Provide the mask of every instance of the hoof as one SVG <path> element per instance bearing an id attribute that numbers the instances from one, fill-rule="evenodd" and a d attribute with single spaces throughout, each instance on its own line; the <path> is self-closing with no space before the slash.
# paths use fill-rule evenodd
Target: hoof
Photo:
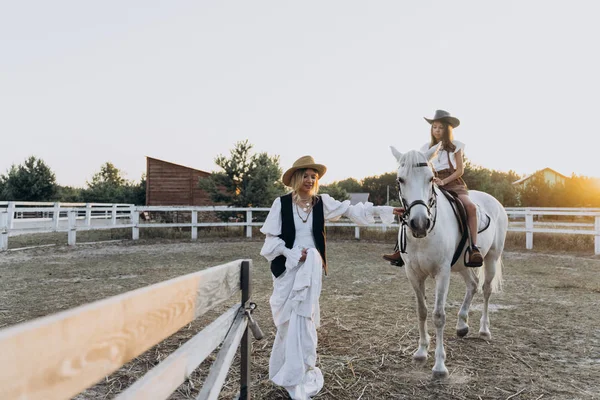
<path id="1" fill-rule="evenodd" d="M 467 335 L 469 330 L 469 328 L 467 327 L 459 329 L 458 328 L 456 332 L 458 337 L 463 337 Z"/>
<path id="2" fill-rule="evenodd" d="M 480 330 L 479 335 L 481 339 L 490 340 L 491 338 L 491 333 L 487 332 L 483 332 L 481 331 Z"/>
<path id="3" fill-rule="evenodd" d="M 427 358 L 427 354 L 421 355 L 423 354 L 413 354 L 412 358 L 414 362 L 418 364 L 422 364 L 426 362 Z"/>
<path id="4" fill-rule="evenodd" d="M 445 367 L 444 370 L 438 371 L 433 370 L 433 379 L 444 379 L 448 378 L 449 374 L 447 369 Z"/>

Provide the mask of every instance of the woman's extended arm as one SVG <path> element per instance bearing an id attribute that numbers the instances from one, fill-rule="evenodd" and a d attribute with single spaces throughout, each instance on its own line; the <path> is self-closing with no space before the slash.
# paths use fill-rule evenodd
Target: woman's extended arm
<path id="1" fill-rule="evenodd" d="M 369 202 L 351 205 L 349 199 L 341 202 L 333 198 L 327 194 L 322 194 L 321 198 L 323 202 L 324 210 L 324 218 L 329 221 L 335 221 L 343 216 L 348 218 L 355 223 L 359 225 L 367 225 L 375 223 L 374 216 L 378 215 L 384 224 L 390 224 L 394 222 L 393 207 L 389 206 L 374 206 Z"/>

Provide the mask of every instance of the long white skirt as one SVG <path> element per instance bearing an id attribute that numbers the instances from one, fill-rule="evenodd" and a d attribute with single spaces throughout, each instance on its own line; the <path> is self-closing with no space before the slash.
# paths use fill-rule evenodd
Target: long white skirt
<path id="1" fill-rule="evenodd" d="M 316 329 L 320 323 L 319 297 L 321 290 L 322 268 L 322 261 L 320 255 L 316 249 L 309 249 L 304 263 L 300 263 L 296 268 L 286 270 L 284 274 L 274 280 L 274 289 L 270 301 L 273 316 L 277 331 L 271 354 L 269 368 L 269 377 L 275 384 L 285 387 L 293 400 L 307 400 L 314 396 L 322 389 L 324 381 L 321 370 L 316 367 L 316 359 L 317 337 Z"/>

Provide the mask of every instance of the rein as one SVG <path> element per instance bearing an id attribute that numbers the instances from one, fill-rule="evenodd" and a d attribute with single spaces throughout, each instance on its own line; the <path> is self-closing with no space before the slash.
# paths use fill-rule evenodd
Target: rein
<path id="1" fill-rule="evenodd" d="M 406 234 L 406 228 L 408 224 L 408 220 L 410 215 L 410 210 L 417 205 L 423 205 L 427 210 L 428 216 L 432 215 L 431 209 L 435 207 L 435 214 L 433 214 L 433 221 L 428 233 L 429 233 L 434 229 L 437 218 L 437 194 L 433 182 L 431 184 L 431 190 L 432 194 L 427 205 L 423 200 L 416 200 L 409 204 L 404 198 L 400 189 L 400 182 L 397 178 L 398 189 L 400 200 L 405 209 L 405 210 L 400 218 L 401 226 L 400 249 L 401 253 L 406 253 L 406 247 L 407 243 Z M 413 167 L 429 167 L 429 164 L 421 162 L 413 165 Z"/>

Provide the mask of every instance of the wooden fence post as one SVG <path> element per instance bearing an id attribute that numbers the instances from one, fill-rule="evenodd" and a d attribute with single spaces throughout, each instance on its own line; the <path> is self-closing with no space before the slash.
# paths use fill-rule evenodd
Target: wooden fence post
<path id="1" fill-rule="evenodd" d="M 131 214 L 131 220 L 133 225 L 132 230 L 132 240 L 139 240 L 139 224 L 140 212 L 132 209 Z"/>
<path id="2" fill-rule="evenodd" d="M 73 246 L 76 244 L 76 222 L 77 212 L 78 211 L 70 209 L 72 210 L 68 210 L 68 245 Z"/>
<path id="3" fill-rule="evenodd" d="M 595 255 L 600 255 L 600 215 L 596 215 L 595 218 Z"/>
<path id="4" fill-rule="evenodd" d="M 91 215 L 92 207 L 90 203 L 86 203 L 85 220 L 85 226 L 89 227 L 90 225 L 91 227 Z"/>
<path id="5" fill-rule="evenodd" d="M 355 228 L 355 239 L 360 239 L 360 229 L 357 225 Z"/>
<path id="6" fill-rule="evenodd" d="M 0 251 L 6 251 L 8 248 L 8 213 L 4 211 L 3 211 L 1 212 L 0 213 Z"/>
<path id="7" fill-rule="evenodd" d="M 251 226 L 252 220 L 252 212 L 251 210 L 247 210 L 246 213 L 246 237 L 248 238 L 252 238 L 252 224 Z"/>
<path id="8" fill-rule="evenodd" d="M 191 230 L 191 239 L 193 240 L 197 240 L 198 234 L 198 228 L 196 225 L 198 222 L 198 211 L 194 210 L 192 211 L 191 220 L 192 225 Z"/>
<path id="9" fill-rule="evenodd" d="M 533 215 L 528 209 L 526 214 L 525 217 L 526 239 L 526 249 L 530 250 L 533 249 Z"/>
<path id="10" fill-rule="evenodd" d="M 240 359 L 240 400 L 250 400 L 250 393 L 249 389 L 250 381 L 250 362 L 251 342 L 249 332 L 249 325 L 247 325 L 241 340 Z M 249 261 L 242 261 L 241 268 L 241 288 L 242 292 L 241 305 L 242 308 L 246 308 L 250 299 L 252 288 L 251 284 L 250 265 Z"/>
<path id="11" fill-rule="evenodd" d="M 8 202 L 7 209 L 8 215 L 8 219 L 7 223 L 8 229 L 13 229 L 14 227 L 14 219 L 15 207 L 15 203 L 13 202 Z"/>

